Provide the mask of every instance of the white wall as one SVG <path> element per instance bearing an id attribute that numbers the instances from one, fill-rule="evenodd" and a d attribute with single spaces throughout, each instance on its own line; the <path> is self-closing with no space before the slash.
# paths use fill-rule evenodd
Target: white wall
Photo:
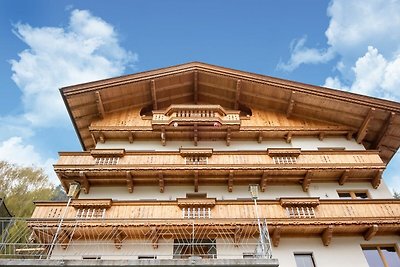
<path id="1" fill-rule="evenodd" d="M 286 143 L 285 140 L 265 140 L 259 144 L 256 140 L 252 141 L 242 141 L 232 140 L 230 146 L 226 146 L 225 141 L 199 141 L 197 147 L 212 147 L 216 151 L 254 150 L 265 150 L 268 148 L 300 148 L 303 150 L 317 150 L 318 147 L 343 147 L 347 150 L 365 150 L 364 146 L 357 143 L 354 139 L 348 140 L 343 137 L 328 137 L 323 139 L 322 141 L 317 138 L 311 137 L 293 137 L 291 143 Z M 142 150 L 161 151 L 177 151 L 181 147 L 195 147 L 192 141 L 167 141 L 166 146 L 162 146 L 161 141 L 153 140 L 143 141 L 145 140 L 137 140 L 132 143 L 122 140 L 120 141 L 110 140 L 103 143 L 97 143 L 96 148 L 101 149 L 120 148 L 124 148 L 128 151 Z"/>
<path id="2" fill-rule="evenodd" d="M 278 258 L 281 267 L 296 267 L 294 256 L 294 253 L 312 253 L 315 261 L 316 267 L 370 267 L 367 262 L 362 251 L 361 246 L 363 244 L 395 244 L 399 245 L 400 238 L 395 236 L 375 237 L 369 241 L 365 241 L 361 236 L 357 237 L 337 237 L 333 236 L 331 244 L 327 247 L 322 244 L 321 238 L 281 238 L 279 247 L 273 247 L 273 255 Z"/>
<path id="3" fill-rule="evenodd" d="M 265 192 L 259 192 L 259 199 L 274 199 L 282 197 L 319 197 L 322 199 L 338 199 L 337 190 L 368 190 L 372 199 L 392 198 L 392 195 L 386 185 L 382 182 L 378 189 L 374 189 L 370 183 L 347 183 L 341 186 L 337 183 L 310 183 L 309 192 L 303 192 L 302 187 L 298 185 L 268 186 Z M 186 193 L 194 193 L 194 186 L 170 186 L 166 185 L 164 193 L 160 193 L 158 186 L 135 186 L 133 193 L 129 193 L 126 186 L 91 186 L 89 195 L 81 192 L 79 198 L 83 199 L 96 198 L 111 198 L 117 200 L 147 200 L 151 199 L 164 200 L 173 200 L 186 197 Z M 199 186 L 199 193 L 207 193 L 207 197 L 216 198 L 220 200 L 234 200 L 238 198 L 250 198 L 247 186 L 233 186 L 233 192 L 228 192 L 227 186 Z"/>

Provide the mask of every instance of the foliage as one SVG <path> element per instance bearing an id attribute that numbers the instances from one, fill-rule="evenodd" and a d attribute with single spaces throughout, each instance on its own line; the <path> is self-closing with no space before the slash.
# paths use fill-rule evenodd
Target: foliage
<path id="1" fill-rule="evenodd" d="M 60 197 L 62 194 L 61 188 L 56 188 L 49 180 L 48 176 L 44 173 L 43 169 L 31 167 L 23 167 L 9 163 L 5 161 L 0 161 L 0 197 L 4 198 L 7 207 L 14 217 L 30 217 L 34 209 L 34 201 L 45 200 L 50 200 L 56 197 Z"/>
<path id="2" fill-rule="evenodd" d="M 393 197 L 397 199 L 400 199 L 400 193 L 399 193 L 395 191 L 393 193 Z"/>

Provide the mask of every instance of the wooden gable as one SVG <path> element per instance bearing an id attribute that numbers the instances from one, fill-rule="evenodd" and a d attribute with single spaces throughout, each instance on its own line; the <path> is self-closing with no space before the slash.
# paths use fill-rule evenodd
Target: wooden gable
<path id="1" fill-rule="evenodd" d="M 369 149 L 379 149 L 381 157 L 388 162 L 400 146 L 400 104 L 395 102 L 280 79 L 195 62 L 161 69 L 62 88 L 61 92 L 83 148 L 87 150 L 94 147 L 96 141 L 90 132 L 91 128 L 105 123 L 112 125 L 125 123 L 124 127 L 133 129 L 150 126 L 145 120 L 137 120 L 131 116 L 145 107 L 155 110 L 165 109 L 173 104 L 198 104 L 202 103 L 219 105 L 228 110 L 237 110 L 244 106 L 262 114 L 257 120 L 242 121 L 241 127 L 252 127 L 254 123 L 271 123 L 270 127 L 285 124 L 289 126 L 301 125 L 309 127 L 341 127 L 359 142 Z"/>

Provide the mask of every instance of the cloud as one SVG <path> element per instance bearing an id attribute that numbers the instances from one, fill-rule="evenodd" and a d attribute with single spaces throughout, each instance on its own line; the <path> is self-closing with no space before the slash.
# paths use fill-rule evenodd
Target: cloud
<path id="1" fill-rule="evenodd" d="M 0 142 L 0 159 L 8 162 L 22 166 L 37 167 L 42 168 L 49 177 L 53 183 L 57 183 L 58 180 L 53 170 L 52 164 L 53 164 L 57 161 L 51 158 L 45 159 L 35 150 L 34 146 L 25 144 L 24 143 L 22 137 L 14 136 L 4 141 Z"/>
<path id="2" fill-rule="evenodd" d="M 294 40 L 291 45 L 291 57 L 287 63 L 280 62 L 276 68 L 281 69 L 287 71 L 292 71 L 297 68 L 302 64 L 312 64 L 325 63 L 331 60 L 335 55 L 334 51 L 330 48 L 324 50 L 320 50 L 313 48 L 308 48 L 304 46 L 306 42 L 306 36 L 298 40 Z"/>
<path id="3" fill-rule="evenodd" d="M 88 10 L 73 10 L 70 17 L 69 24 L 66 28 L 54 27 L 46 27 L 36 28 L 26 24 L 18 24 L 14 26 L 14 32 L 29 48 L 19 53 L 19 59 L 10 61 L 13 73 L 12 78 L 22 92 L 22 98 L 25 111 L 23 116 L 33 127 L 60 126 L 67 120 L 67 115 L 59 93 L 58 88 L 63 86 L 107 78 L 123 74 L 126 68 L 135 63 L 138 58 L 137 54 L 128 51 L 121 47 L 117 33 L 113 26 L 98 17 L 93 16 Z"/>

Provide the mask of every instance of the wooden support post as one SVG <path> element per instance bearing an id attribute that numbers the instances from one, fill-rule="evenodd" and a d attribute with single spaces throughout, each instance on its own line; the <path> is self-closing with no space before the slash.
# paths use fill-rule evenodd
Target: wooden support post
<path id="1" fill-rule="evenodd" d="M 229 171 L 228 184 L 228 192 L 232 192 L 233 190 L 233 179 L 234 175 L 232 170 Z"/>
<path id="2" fill-rule="evenodd" d="M 194 145 L 197 146 L 198 144 L 198 125 L 199 124 L 195 123 L 193 128 L 194 134 L 194 138 L 193 142 L 194 140 Z"/>
<path id="3" fill-rule="evenodd" d="M 161 142 L 164 147 L 166 144 L 166 131 L 164 126 L 162 126 L 161 129 Z"/>
<path id="4" fill-rule="evenodd" d="M 129 193 L 132 193 L 133 192 L 133 188 L 134 188 L 132 175 L 130 171 L 126 171 L 126 177 L 127 185 Z"/>
<path id="5" fill-rule="evenodd" d="M 81 187 L 82 187 L 85 194 L 88 194 L 89 193 L 90 185 L 86 175 L 83 171 L 81 171 L 79 172 Z"/>
<path id="6" fill-rule="evenodd" d="M 286 111 L 286 117 L 289 118 L 291 117 L 295 103 L 294 97 L 296 92 L 292 91 L 291 92 L 288 104 Z"/>
<path id="7" fill-rule="evenodd" d="M 285 139 L 287 143 L 291 143 L 292 137 L 292 132 L 288 132 L 288 133 L 285 137 Z"/>
<path id="8" fill-rule="evenodd" d="M 278 247 L 280 242 L 281 228 L 280 226 L 276 226 L 272 234 L 272 242 L 274 247 Z"/>
<path id="9" fill-rule="evenodd" d="M 395 118 L 395 113 L 393 112 L 391 112 L 386 120 L 384 125 L 382 129 L 380 132 L 379 136 L 376 140 L 376 141 L 373 145 L 374 148 L 379 150 L 381 145 L 382 145 L 384 138 L 385 140 L 393 123 Z"/>
<path id="10" fill-rule="evenodd" d="M 349 176 L 349 172 L 350 172 L 348 169 L 344 171 L 339 179 L 338 183 L 342 186 L 347 180 Z"/>
<path id="11" fill-rule="evenodd" d="M 370 109 L 361 126 L 358 131 L 356 139 L 357 143 L 361 143 L 365 137 L 368 131 L 368 127 L 371 120 L 373 119 L 375 108 L 370 108 Z"/>
<path id="12" fill-rule="evenodd" d="M 194 86 L 194 103 L 197 104 L 198 102 L 198 72 L 199 71 L 195 70 L 194 73 L 193 88 Z"/>
<path id="13" fill-rule="evenodd" d="M 105 137 L 102 131 L 100 131 L 99 134 L 99 139 L 101 143 L 105 143 Z"/>
<path id="14" fill-rule="evenodd" d="M 308 192 L 309 187 L 311 183 L 311 179 L 313 175 L 314 174 L 310 171 L 307 171 L 307 172 L 302 182 L 302 188 L 304 192 Z"/>
<path id="15" fill-rule="evenodd" d="M 324 141 L 323 140 L 325 136 L 325 133 L 324 132 L 320 132 L 318 137 L 320 141 Z"/>
<path id="16" fill-rule="evenodd" d="M 105 112 L 103 104 L 100 93 L 99 91 L 95 91 L 96 99 L 96 103 L 100 117 L 102 120 L 105 116 Z"/>
<path id="17" fill-rule="evenodd" d="M 241 80 L 237 80 L 236 87 L 236 93 L 235 98 L 234 109 L 237 110 L 239 109 L 239 101 L 240 97 L 241 85 Z"/>
<path id="18" fill-rule="evenodd" d="M 150 82 L 151 92 L 153 107 L 154 110 L 157 110 L 158 108 L 157 98 L 156 93 L 155 80 L 151 80 Z"/>
<path id="19" fill-rule="evenodd" d="M 257 142 L 260 143 L 262 142 L 263 138 L 263 133 L 264 132 L 260 131 L 258 133 L 258 138 Z"/>
<path id="20" fill-rule="evenodd" d="M 354 132 L 353 131 L 349 131 L 346 136 L 347 140 L 351 140 L 353 138 Z"/>
<path id="21" fill-rule="evenodd" d="M 198 192 L 199 181 L 198 178 L 198 170 L 195 170 L 194 175 L 194 192 Z"/>
<path id="22" fill-rule="evenodd" d="M 376 234 L 377 233 L 379 228 L 377 224 L 375 224 L 371 226 L 364 234 L 364 239 L 367 241 L 371 240 Z"/>
<path id="23" fill-rule="evenodd" d="M 160 192 L 163 193 L 165 189 L 165 184 L 164 177 L 163 173 L 160 172 L 158 175 L 159 179 L 159 182 Z"/>
<path id="24" fill-rule="evenodd" d="M 331 242 L 333 235 L 333 225 L 328 226 L 323 232 L 322 235 L 322 241 L 324 245 L 325 246 L 329 246 Z"/>
<path id="25" fill-rule="evenodd" d="M 134 136 L 132 131 L 130 131 L 128 137 L 129 143 L 133 143 L 134 139 Z"/>
<path id="26" fill-rule="evenodd" d="M 371 186 L 372 185 L 374 189 L 377 189 L 379 186 L 381 182 L 383 171 L 384 170 L 378 170 L 376 174 L 371 182 Z"/>
<path id="27" fill-rule="evenodd" d="M 265 192 L 267 184 L 267 173 L 268 172 L 264 171 L 261 178 L 260 183 L 260 188 L 262 192 Z"/>
<path id="28" fill-rule="evenodd" d="M 231 129 L 228 125 L 226 137 L 226 145 L 229 146 L 230 146 L 231 136 Z"/>

